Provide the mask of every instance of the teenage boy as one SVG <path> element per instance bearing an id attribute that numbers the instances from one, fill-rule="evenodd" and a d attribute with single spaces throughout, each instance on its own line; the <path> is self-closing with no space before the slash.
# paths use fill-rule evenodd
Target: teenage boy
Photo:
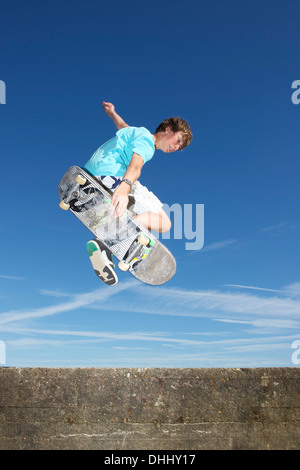
<path id="1" fill-rule="evenodd" d="M 116 218 L 121 217 L 128 205 L 130 196 L 134 198 L 134 204 L 129 208 L 135 215 L 135 219 L 143 226 L 150 230 L 162 233 L 171 229 L 171 221 L 162 208 L 163 204 L 157 197 L 138 181 L 143 165 L 153 157 L 155 150 L 159 149 L 165 153 L 169 153 L 181 150 L 190 144 L 192 137 L 192 133 L 187 122 L 180 118 L 174 118 L 165 119 L 157 128 L 154 135 L 144 127 L 131 127 L 118 115 L 112 103 L 103 102 L 103 107 L 107 115 L 112 119 L 118 130 L 115 136 L 98 148 L 89 161 L 85 164 L 84 169 L 99 179 L 103 185 L 112 192 L 111 212 Z M 96 239 L 87 243 L 87 250 L 94 269 L 98 277 L 109 285 L 114 285 L 119 281 L 115 272 L 111 254 L 105 247 L 100 240 Z"/>

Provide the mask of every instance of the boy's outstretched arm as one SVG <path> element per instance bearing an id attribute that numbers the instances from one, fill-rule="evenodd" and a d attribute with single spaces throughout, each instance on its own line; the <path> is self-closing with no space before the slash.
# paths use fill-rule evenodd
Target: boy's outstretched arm
<path id="1" fill-rule="evenodd" d="M 115 110 L 115 106 L 112 103 L 106 102 L 103 101 L 102 104 L 105 111 L 108 116 L 112 119 L 118 130 L 123 128 L 125 127 L 129 127 L 129 125 L 117 114 Z"/>

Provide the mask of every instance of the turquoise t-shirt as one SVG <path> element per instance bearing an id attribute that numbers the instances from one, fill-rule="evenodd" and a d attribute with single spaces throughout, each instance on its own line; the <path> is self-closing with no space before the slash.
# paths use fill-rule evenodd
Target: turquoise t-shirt
<path id="1" fill-rule="evenodd" d="M 155 150 L 155 142 L 154 137 L 145 127 L 125 127 L 117 131 L 116 136 L 111 139 L 98 148 L 83 168 L 93 175 L 98 176 L 106 175 L 113 176 L 123 176 L 131 160 L 133 153 L 139 154 L 143 158 L 144 164 L 153 157 Z"/>

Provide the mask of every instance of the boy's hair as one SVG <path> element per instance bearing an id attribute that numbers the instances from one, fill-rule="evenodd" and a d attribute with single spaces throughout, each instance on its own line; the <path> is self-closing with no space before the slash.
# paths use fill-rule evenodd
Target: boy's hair
<path id="1" fill-rule="evenodd" d="M 156 133 L 161 132 L 165 132 L 165 131 L 169 126 L 174 133 L 180 131 L 183 133 L 183 143 L 181 149 L 187 147 L 190 143 L 193 137 L 189 124 L 183 119 L 175 117 L 165 119 L 162 123 L 160 123 L 156 130 Z"/>

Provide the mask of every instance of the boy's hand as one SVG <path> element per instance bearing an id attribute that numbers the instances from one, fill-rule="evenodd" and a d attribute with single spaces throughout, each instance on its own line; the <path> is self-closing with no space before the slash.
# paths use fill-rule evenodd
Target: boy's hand
<path id="1" fill-rule="evenodd" d="M 102 103 L 104 110 L 109 117 L 113 118 L 113 117 L 115 113 L 115 107 L 112 103 L 106 102 L 103 101 Z"/>
<path id="2" fill-rule="evenodd" d="M 129 186 L 125 183 L 121 184 L 120 184 L 118 188 L 114 191 L 111 203 L 110 209 L 111 215 L 115 215 L 115 218 L 121 217 L 126 209 L 128 205 L 129 201 L 127 185 L 129 189 Z"/>
<path id="3" fill-rule="evenodd" d="M 103 101 L 102 103 L 104 110 L 108 116 L 112 119 L 116 126 L 119 130 L 125 127 L 128 127 L 128 124 L 117 114 L 115 110 L 115 106 L 112 103 L 106 102 Z"/>

